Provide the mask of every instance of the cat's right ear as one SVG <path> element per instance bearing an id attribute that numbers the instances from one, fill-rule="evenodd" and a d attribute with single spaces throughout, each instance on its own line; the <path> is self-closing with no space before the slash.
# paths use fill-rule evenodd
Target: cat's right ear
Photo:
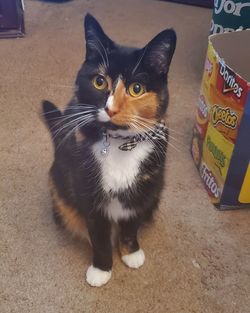
<path id="1" fill-rule="evenodd" d="M 84 22 L 85 33 L 86 47 L 86 59 L 88 60 L 98 58 L 98 57 L 102 59 L 103 63 L 107 62 L 106 57 L 107 53 L 108 53 L 113 49 L 114 45 L 113 41 L 105 34 L 101 26 L 98 22 L 93 16 L 88 13 L 85 17 Z"/>
<path id="2" fill-rule="evenodd" d="M 42 103 L 42 115 L 43 119 L 45 122 L 53 137 L 53 131 L 57 130 L 56 129 L 54 126 L 59 122 L 62 115 L 61 111 L 51 102 L 46 100 L 45 99 Z"/>
<path id="3" fill-rule="evenodd" d="M 144 64 L 151 70 L 159 75 L 167 75 L 172 58 L 175 50 L 176 44 L 176 32 L 172 29 L 166 29 L 153 38 L 146 46 L 143 51 L 143 56 Z"/>

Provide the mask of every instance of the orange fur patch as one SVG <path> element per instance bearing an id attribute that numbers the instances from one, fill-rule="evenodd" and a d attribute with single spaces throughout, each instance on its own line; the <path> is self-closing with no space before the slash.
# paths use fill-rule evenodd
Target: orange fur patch
<path id="1" fill-rule="evenodd" d="M 112 118 L 112 123 L 119 125 L 124 125 L 128 124 L 134 120 L 137 116 L 148 120 L 155 121 L 158 105 L 158 101 L 156 93 L 151 92 L 147 92 L 142 95 L 138 97 L 133 97 L 129 95 L 126 91 L 125 85 L 122 80 L 119 80 L 114 93 L 114 100 L 112 108 L 112 111 L 117 112 Z M 143 123 L 139 123 L 141 128 L 145 128 L 142 124 L 146 122 L 144 120 Z M 145 123 L 149 126 L 151 124 Z"/>
<path id="2" fill-rule="evenodd" d="M 112 89 L 112 81 L 110 77 L 109 76 L 105 76 L 106 79 L 108 84 L 108 90 L 111 91 Z"/>
<path id="3" fill-rule="evenodd" d="M 65 203 L 65 202 L 59 195 L 56 187 L 51 176 L 49 178 L 49 186 L 54 208 L 55 213 L 62 219 L 63 223 L 68 230 L 74 234 L 79 236 L 82 237 L 88 237 L 88 234 L 86 224 L 84 218 L 81 216 L 79 214 L 75 208 Z"/>
<path id="4" fill-rule="evenodd" d="M 119 251 L 121 256 L 124 256 L 129 254 L 133 252 L 135 252 L 130 249 L 129 245 L 127 245 L 123 243 L 119 240 Z"/>
<path id="5" fill-rule="evenodd" d="M 142 176 L 142 180 L 145 181 L 149 181 L 151 178 L 151 176 L 147 174 L 145 174 Z"/>
<path id="6" fill-rule="evenodd" d="M 77 143 L 79 143 L 85 140 L 86 138 L 84 134 L 78 129 L 75 131 L 75 138 Z"/>

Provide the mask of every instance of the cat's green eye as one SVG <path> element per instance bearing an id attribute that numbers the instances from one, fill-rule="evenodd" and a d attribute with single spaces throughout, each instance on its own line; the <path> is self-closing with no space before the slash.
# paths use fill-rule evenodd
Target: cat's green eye
<path id="1" fill-rule="evenodd" d="M 130 84 L 130 85 L 128 89 L 129 94 L 133 97 L 138 97 L 145 93 L 146 92 L 145 87 L 141 84 L 137 82 Z"/>
<path id="2" fill-rule="evenodd" d="M 107 88 L 108 84 L 106 79 L 105 77 L 101 75 L 98 75 L 94 77 L 92 81 L 93 84 L 95 88 L 99 90 L 103 90 Z"/>

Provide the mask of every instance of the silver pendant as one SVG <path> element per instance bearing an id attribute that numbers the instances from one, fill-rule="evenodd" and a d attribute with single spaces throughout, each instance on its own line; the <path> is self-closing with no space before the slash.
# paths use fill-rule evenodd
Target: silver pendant
<path id="1" fill-rule="evenodd" d="M 102 155 L 107 155 L 108 153 L 108 149 L 110 145 L 109 141 L 108 140 L 108 136 L 106 131 L 104 131 L 103 134 L 103 138 L 101 152 Z"/>
<path id="2" fill-rule="evenodd" d="M 103 148 L 101 151 L 102 156 L 103 155 L 106 155 L 108 153 L 108 149 L 107 148 Z"/>

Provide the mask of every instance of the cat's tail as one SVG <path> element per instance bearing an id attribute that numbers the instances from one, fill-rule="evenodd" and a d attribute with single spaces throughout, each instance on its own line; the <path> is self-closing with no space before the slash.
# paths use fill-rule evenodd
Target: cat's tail
<path id="1" fill-rule="evenodd" d="M 50 133 L 54 143 L 56 145 L 57 142 L 60 136 L 57 136 L 59 132 L 59 127 L 61 124 L 60 122 L 62 117 L 62 113 L 52 102 L 45 100 L 42 103 L 42 117 Z"/>

